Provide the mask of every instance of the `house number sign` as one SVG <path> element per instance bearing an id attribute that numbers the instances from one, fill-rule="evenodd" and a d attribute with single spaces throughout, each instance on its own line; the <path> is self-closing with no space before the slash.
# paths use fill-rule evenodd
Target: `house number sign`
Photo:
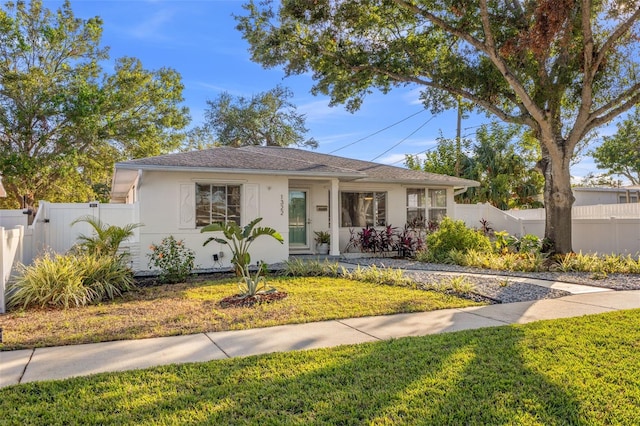
<path id="1" fill-rule="evenodd" d="M 284 199 L 283 194 L 281 194 L 280 205 L 280 211 L 282 217 L 284 214 Z"/>

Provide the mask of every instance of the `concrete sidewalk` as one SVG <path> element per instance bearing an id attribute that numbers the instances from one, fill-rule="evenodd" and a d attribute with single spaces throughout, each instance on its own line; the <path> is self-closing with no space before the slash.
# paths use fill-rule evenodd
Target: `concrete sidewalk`
<path id="1" fill-rule="evenodd" d="M 102 372 L 123 371 L 177 363 L 200 362 L 266 353 L 329 347 L 410 336 L 417 336 L 494 326 L 527 323 L 540 320 L 573 317 L 619 310 L 640 308 L 640 291 L 608 291 L 576 294 L 563 298 L 416 313 L 347 319 L 237 331 L 217 332 L 180 336 L 68 346 L 0 352 L 0 387 L 16 384 L 89 375 Z"/>

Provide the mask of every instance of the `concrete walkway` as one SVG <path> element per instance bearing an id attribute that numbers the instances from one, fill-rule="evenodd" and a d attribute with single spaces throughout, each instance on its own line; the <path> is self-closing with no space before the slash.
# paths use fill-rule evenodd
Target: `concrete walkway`
<path id="1" fill-rule="evenodd" d="M 375 341 L 408 336 L 417 336 L 494 326 L 527 323 L 540 320 L 573 317 L 619 310 L 640 308 L 640 291 L 621 291 L 581 292 L 575 287 L 577 293 L 563 298 L 416 313 L 347 319 L 237 331 L 216 332 L 191 335 L 124 341 L 0 352 L 0 387 L 37 381 L 61 379 L 104 372 L 121 371 L 178 363 L 199 362 L 275 352 L 321 348 Z"/>

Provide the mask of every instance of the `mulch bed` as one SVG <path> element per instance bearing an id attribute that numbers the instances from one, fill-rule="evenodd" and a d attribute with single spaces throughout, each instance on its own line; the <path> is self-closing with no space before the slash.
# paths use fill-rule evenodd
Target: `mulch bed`
<path id="1" fill-rule="evenodd" d="M 251 307 L 257 304 L 270 303 L 286 298 L 289 295 L 285 292 L 276 291 L 271 293 L 263 294 L 259 294 L 254 296 L 242 298 L 240 295 L 229 296 L 221 300 L 217 305 L 222 308 L 241 307 Z"/>

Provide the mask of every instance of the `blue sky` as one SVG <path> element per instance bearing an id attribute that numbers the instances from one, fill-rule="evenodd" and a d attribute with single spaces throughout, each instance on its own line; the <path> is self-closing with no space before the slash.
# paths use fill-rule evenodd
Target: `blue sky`
<path id="1" fill-rule="evenodd" d="M 418 103 L 418 91 L 416 87 L 399 88 L 386 95 L 375 93 L 369 96 L 360 110 L 353 114 L 346 111 L 343 106 L 328 108 L 328 98 L 311 96 L 312 78 L 307 75 L 284 78 L 284 73 L 278 69 L 264 69 L 261 65 L 251 62 L 247 44 L 236 29 L 232 14 L 243 14 L 242 1 L 230 0 L 71 0 L 75 16 L 84 19 L 99 15 L 103 20 L 103 46 L 109 46 L 111 59 L 126 56 L 138 57 L 146 69 L 173 68 L 181 74 L 185 88 L 183 94 L 194 125 L 202 122 L 207 102 L 225 90 L 235 96 L 247 96 L 269 90 L 279 84 L 290 88 L 294 94 L 293 102 L 299 112 L 306 114 L 309 137 L 313 137 L 320 143 L 317 151 L 355 158 L 402 166 L 405 154 L 416 154 L 434 147 L 440 134 L 447 138 L 454 138 L 456 134 L 456 115 L 453 110 L 434 117 Z M 462 135 L 472 138 L 476 127 L 491 120 L 482 115 L 465 119 L 462 124 Z M 583 176 L 590 171 L 598 172 L 589 157 L 572 168 L 572 176 Z M 45 0 L 43 4 L 50 9 L 56 9 L 62 1 Z M 616 130 L 609 128 L 600 133 L 609 134 Z"/>

